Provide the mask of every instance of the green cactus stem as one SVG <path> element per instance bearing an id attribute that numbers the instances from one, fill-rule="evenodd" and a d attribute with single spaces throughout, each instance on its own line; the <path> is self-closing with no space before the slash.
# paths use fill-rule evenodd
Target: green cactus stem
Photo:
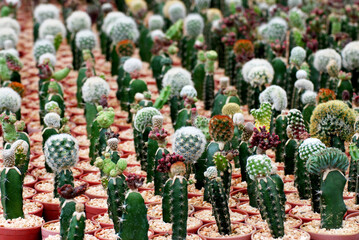
<path id="1" fill-rule="evenodd" d="M 132 121 L 131 104 L 135 101 L 135 97 L 136 93 L 143 93 L 147 91 L 148 91 L 147 86 L 147 85 L 143 80 L 137 79 L 132 79 L 130 82 L 129 87 L 127 90 L 129 93 L 128 101 L 127 103 L 128 117 L 127 121 L 128 123 Z"/>
<path id="2" fill-rule="evenodd" d="M 150 62 L 152 55 L 151 51 L 148 50 L 151 49 L 152 49 L 153 42 L 151 37 L 149 29 L 148 29 L 143 25 L 145 24 L 140 24 L 139 26 L 140 36 L 138 41 L 139 51 L 140 56 L 142 61 L 146 62 Z"/>
<path id="3" fill-rule="evenodd" d="M 56 197 L 60 197 L 60 196 L 57 190 L 58 188 L 68 184 L 69 185 L 73 186 L 74 183 L 72 182 L 74 181 L 73 174 L 71 170 L 72 169 L 63 169 L 57 172 L 56 171 L 54 182 L 54 196 Z"/>
<path id="4" fill-rule="evenodd" d="M 157 109 L 162 109 L 163 107 L 167 102 L 170 97 L 171 93 L 171 88 L 169 85 L 161 89 L 160 95 L 156 100 L 153 106 Z"/>
<path id="5" fill-rule="evenodd" d="M 85 235 L 85 227 L 86 215 L 83 209 L 84 209 L 83 203 L 82 206 L 80 207 L 76 206 L 76 211 L 74 212 L 70 222 L 68 236 L 67 240 L 80 240 L 84 239 Z"/>
<path id="6" fill-rule="evenodd" d="M 130 74 L 124 71 L 123 66 L 124 62 L 129 58 L 127 57 L 121 57 L 120 62 L 121 62 L 118 71 L 118 75 L 117 79 L 118 89 L 116 93 L 117 99 L 120 100 L 121 109 L 126 110 L 127 112 L 128 108 L 127 104 L 128 102 L 129 94 L 127 89 L 128 89 L 130 84 L 131 78 Z"/>
<path id="7" fill-rule="evenodd" d="M 155 195 L 162 195 L 164 186 L 168 178 L 168 175 L 164 173 L 160 172 L 156 170 L 154 173 L 154 185 Z M 157 162 L 161 159 L 166 155 L 169 154 L 169 151 L 164 148 L 158 148 L 155 157 L 155 169 L 157 169 L 159 163 Z"/>
<path id="8" fill-rule="evenodd" d="M 153 73 L 153 77 L 156 79 L 156 83 L 158 91 L 161 92 L 162 88 L 162 80 L 165 73 L 170 69 L 172 65 L 172 61 L 170 57 L 166 54 L 161 55 L 153 56 L 150 65 Z"/>
<path id="9" fill-rule="evenodd" d="M 120 230 L 118 234 L 121 240 L 148 240 L 148 232 L 149 226 L 147 218 L 147 209 L 142 196 L 139 192 L 130 191 L 127 195 L 124 204 L 123 214 L 121 219 L 122 223 L 120 226 Z"/>
<path id="10" fill-rule="evenodd" d="M 255 148 L 249 148 L 249 141 L 253 133 L 254 126 L 253 123 L 246 123 L 242 132 L 241 139 L 238 150 L 239 152 L 239 160 L 241 172 L 242 181 L 247 181 L 248 179 L 246 168 L 247 162 L 247 158 L 252 155 Z"/>
<path id="11" fill-rule="evenodd" d="M 206 160 L 207 159 L 206 163 L 206 167 L 215 166 L 215 164 L 213 158 L 214 154 L 219 151 L 223 150 L 224 149 L 220 149 L 219 143 L 215 142 L 210 142 L 207 147 L 206 151 L 205 151 L 207 154 Z M 204 196 L 204 200 L 206 201 L 210 200 L 210 193 L 208 184 L 206 184 L 205 187 Z"/>
<path id="12" fill-rule="evenodd" d="M 280 142 L 276 148 L 275 161 L 278 162 L 284 162 L 284 151 L 286 143 L 288 139 L 286 131 L 287 127 L 287 117 L 284 115 L 280 115 L 276 118 L 275 123 L 275 134 L 278 135 Z"/>
<path id="13" fill-rule="evenodd" d="M 117 177 L 111 177 L 108 182 L 107 188 L 108 200 L 107 198 L 108 208 L 108 212 L 110 217 L 114 223 L 114 227 L 116 232 L 119 232 L 120 230 L 122 214 L 123 214 L 123 206 L 125 199 L 125 193 L 127 190 L 127 185 L 125 180 L 126 180 L 124 175 L 121 175 Z"/>
<path id="14" fill-rule="evenodd" d="M 232 165 L 225 155 L 224 157 L 220 152 L 214 153 L 213 160 L 218 171 L 218 175 L 222 180 L 224 190 L 228 197 L 229 199 L 230 188 L 231 190 L 232 171 Z"/>
<path id="15" fill-rule="evenodd" d="M 294 174 L 295 164 L 295 159 L 297 159 L 297 150 L 298 144 L 297 140 L 291 139 L 289 139 L 286 143 L 284 149 L 284 161 L 285 169 L 284 167 L 285 175 L 290 175 Z"/>
<path id="16" fill-rule="evenodd" d="M 297 66 L 293 65 L 291 65 L 287 70 L 287 74 L 286 85 L 284 89 L 285 89 L 287 93 L 288 103 L 291 103 L 292 101 L 294 89 L 294 85 L 297 79 L 296 74 L 298 70 Z"/>
<path id="17" fill-rule="evenodd" d="M 312 104 L 308 103 L 310 104 L 306 104 L 303 108 L 302 112 L 304 121 L 304 123 L 307 129 L 309 129 L 310 124 L 310 120 L 314 110 L 316 106 L 314 105 L 316 104 Z"/>
<path id="18" fill-rule="evenodd" d="M 226 58 L 225 75 L 230 77 L 230 84 L 235 86 L 236 84 L 236 56 L 233 50 L 233 46 L 229 46 L 231 45 L 227 46 L 226 47 L 225 54 Z"/>
<path id="19" fill-rule="evenodd" d="M 214 81 L 214 64 L 218 57 L 218 55 L 215 51 L 211 50 L 206 52 L 206 62 L 205 67 L 206 75 L 204 85 L 204 94 L 205 110 L 209 110 L 212 108 L 214 99 L 214 86 L 215 88 Z"/>
<path id="20" fill-rule="evenodd" d="M 242 104 L 247 104 L 247 102 L 248 96 L 247 98 L 248 93 L 248 89 L 250 85 L 244 79 L 242 73 L 242 68 L 238 68 L 237 70 L 236 79 L 237 77 L 236 83 L 237 83 L 236 87 L 238 90 L 240 98 Z"/>
<path id="21" fill-rule="evenodd" d="M 350 166 L 349 170 L 348 187 L 348 191 L 358 193 L 358 184 L 357 184 L 359 179 L 358 178 L 358 170 L 359 164 L 358 166 L 359 154 L 359 150 L 355 143 L 351 143 L 349 147 L 349 151 L 351 158 Z M 359 198 L 357 194 L 355 199 L 356 203 L 357 205 L 358 203 Z"/>
<path id="22" fill-rule="evenodd" d="M 91 103 L 85 103 L 85 116 L 87 124 L 86 128 L 88 137 L 89 136 L 91 136 L 91 130 L 92 124 L 96 118 L 97 113 L 97 108 L 95 104 Z"/>
<path id="23" fill-rule="evenodd" d="M 182 67 L 183 67 L 190 71 L 195 67 L 196 59 L 196 50 L 194 46 L 197 39 L 189 36 L 184 36 L 182 40 L 180 42 L 180 46 L 179 48 L 183 50 L 181 51 L 180 51 Z"/>
<path id="24" fill-rule="evenodd" d="M 311 196 L 310 174 L 308 172 L 306 168 L 306 163 L 305 159 L 301 158 L 299 154 L 296 155 L 295 164 L 295 168 L 294 172 L 295 178 L 295 185 L 297 188 L 300 199 L 309 199 Z"/>
<path id="25" fill-rule="evenodd" d="M 353 98 L 353 88 L 351 80 L 351 74 L 346 74 L 342 72 L 340 72 L 338 85 L 336 87 L 336 93 L 337 99 L 343 100 L 343 92 L 347 90 L 349 95 L 348 98 L 351 99 Z"/>
<path id="26" fill-rule="evenodd" d="M 205 65 L 206 59 L 204 51 L 200 50 L 199 52 L 198 50 L 197 57 L 198 61 L 193 71 L 192 78 L 193 78 L 194 86 L 197 92 L 197 95 L 198 99 L 203 100 L 204 84 L 206 74 L 205 69 Z"/>
<path id="27" fill-rule="evenodd" d="M 62 239 L 67 240 L 69 239 L 69 229 L 72 217 L 76 210 L 76 201 L 73 199 L 68 199 L 63 202 L 61 206 L 60 221 L 60 235 Z"/>
<path id="28" fill-rule="evenodd" d="M 274 58 L 271 63 L 273 67 L 275 73 L 273 78 L 272 85 L 277 85 L 283 88 L 284 89 L 286 89 L 287 85 L 287 71 L 285 63 L 279 58 Z"/>

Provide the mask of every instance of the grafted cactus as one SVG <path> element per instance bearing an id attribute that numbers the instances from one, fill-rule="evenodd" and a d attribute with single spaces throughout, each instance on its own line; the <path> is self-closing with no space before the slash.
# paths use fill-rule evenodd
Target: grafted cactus
<path id="1" fill-rule="evenodd" d="M 220 150 L 222 150 L 224 146 L 224 144 L 232 139 L 234 132 L 234 126 L 233 121 L 230 117 L 221 115 L 217 115 L 217 116 L 212 117 L 209 123 L 209 133 L 214 141 L 219 143 L 221 145 L 219 146 Z"/>
<path id="2" fill-rule="evenodd" d="M 255 119 L 255 126 L 258 128 L 264 126 L 269 129 L 270 129 L 270 124 L 272 112 L 271 108 L 271 104 L 267 102 L 262 102 L 259 109 L 253 109 L 249 112 L 252 114 Z"/>

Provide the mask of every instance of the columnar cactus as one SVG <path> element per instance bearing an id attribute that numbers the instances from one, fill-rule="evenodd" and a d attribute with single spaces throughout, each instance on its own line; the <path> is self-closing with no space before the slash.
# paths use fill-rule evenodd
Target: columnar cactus
<path id="1" fill-rule="evenodd" d="M 343 218 L 347 210 L 346 206 L 343 199 L 343 193 L 347 180 L 345 176 L 345 173 L 349 165 L 349 161 L 345 153 L 335 148 L 327 148 L 322 150 L 321 150 L 307 160 L 307 168 L 310 173 L 320 176 L 320 189 L 321 193 L 320 200 L 321 227 L 327 229 L 336 229 L 342 227 Z"/>
<path id="2" fill-rule="evenodd" d="M 205 71 L 206 73 L 204 85 L 204 95 L 205 109 L 208 110 L 212 108 L 214 99 L 214 64 L 218 57 L 218 55 L 215 51 L 211 50 L 206 52 L 206 58 Z"/>
<path id="3" fill-rule="evenodd" d="M 249 122 L 244 125 L 244 126 L 241 137 L 241 141 L 239 145 L 239 161 L 241 170 L 242 178 L 243 181 L 248 181 L 247 171 L 246 170 L 247 159 L 251 154 L 252 156 L 252 149 L 249 148 L 249 141 L 254 131 L 254 124 L 250 122 Z"/>
<path id="4" fill-rule="evenodd" d="M 70 222 L 68 236 L 69 239 L 78 240 L 84 239 L 85 235 L 85 227 L 86 215 L 84 211 L 84 204 L 78 202 L 75 208 L 75 212 L 74 212 Z"/>
<path id="5" fill-rule="evenodd" d="M 258 197 L 258 205 L 262 218 L 265 219 L 268 224 L 272 237 L 277 238 L 284 236 L 285 206 L 286 198 L 284 192 L 284 185 L 282 179 L 275 173 L 270 173 L 273 171 L 271 161 L 269 157 L 265 155 L 255 155 L 248 158 L 247 163 L 247 171 L 250 178 L 256 182 L 256 193 Z"/>
<path id="6" fill-rule="evenodd" d="M 197 100 L 197 93 L 196 89 L 192 86 L 190 85 L 186 85 L 188 86 L 183 87 L 180 94 L 183 100 L 181 105 L 183 105 L 183 107 L 178 113 L 177 119 L 175 124 L 174 129 L 177 130 L 182 127 L 186 126 L 190 126 L 192 123 L 191 119 L 197 112 L 196 113 L 195 103 Z"/>
<path id="7" fill-rule="evenodd" d="M 359 151 L 359 150 L 355 142 L 352 142 L 349 147 L 349 152 L 351 157 L 349 173 L 348 184 L 348 191 L 352 192 L 356 192 L 355 203 L 358 204 L 359 204 L 359 198 L 358 191 L 359 193 L 359 188 L 357 188 L 358 180 L 359 182 L 358 174 L 359 168 L 358 170 Z"/>

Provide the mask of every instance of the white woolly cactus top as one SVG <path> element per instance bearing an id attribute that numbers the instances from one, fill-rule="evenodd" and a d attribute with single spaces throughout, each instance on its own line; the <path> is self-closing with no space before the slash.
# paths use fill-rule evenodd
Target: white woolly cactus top
<path id="1" fill-rule="evenodd" d="M 6 28 L 10 28 L 14 30 L 17 35 L 19 35 L 21 30 L 19 23 L 14 19 L 10 17 L 4 17 L 0 18 L 0 29 Z"/>
<path id="2" fill-rule="evenodd" d="M 272 169 L 271 159 L 266 155 L 254 155 L 249 157 L 248 156 L 246 169 L 248 174 L 250 178 L 254 180 L 254 179 L 262 177 L 265 177 L 271 173 Z"/>
<path id="3" fill-rule="evenodd" d="M 180 93 L 181 98 L 182 97 L 187 96 L 193 98 L 197 97 L 197 92 L 195 88 L 191 85 L 187 85 L 183 87 Z"/>
<path id="4" fill-rule="evenodd" d="M 298 70 L 296 73 L 296 78 L 299 79 L 307 79 L 307 77 L 308 75 L 306 71 L 301 69 L 302 70 Z"/>
<path id="5" fill-rule="evenodd" d="M 244 124 L 245 118 L 244 120 L 244 115 L 241 113 L 235 113 L 233 116 L 233 123 L 238 126 L 238 125 L 243 124 Z"/>
<path id="6" fill-rule="evenodd" d="M 116 11 L 117 12 L 112 12 L 108 13 L 104 19 L 101 29 L 102 31 L 107 33 L 108 27 L 114 22 L 118 19 L 122 17 L 125 17 L 126 15 L 124 13 Z"/>
<path id="7" fill-rule="evenodd" d="M 300 79 L 296 81 L 294 85 L 295 87 L 296 88 L 300 90 L 306 90 L 313 91 L 314 87 L 313 83 L 309 80 L 305 79 Z"/>
<path id="8" fill-rule="evenodd" d="M 186 35 L 191 36 L 189 37 L 195 38 L 203 32 L 204 24 L 204 22 L 202 16 L 198 14 L 192 13 L 194 14 L 190 14 L 186 17 L 184 22 L 185 30 Z"/>
<path id="9" fill-rule="evenodd" d="M 359 41 L 355 41 L 348 43 L 344 48 L 341 53 L 343 60 L 343 66 L 350 71 L 354 69 L 359 68 Z"/>
<path id="10" fill-rule="evenodd" d="M 40 25 L 39 32 L 39 36 L 42 40 L 43 39 L 48 35 L 56 36 L 56 35 L 60 33 L 62 35 L 62 39 L 66 37 L 66 29 L 64 25 L 61 20 L 55 19 L 47 19 Z"/>
<path id="11" fill-rule="evenodd" d="M 304 92 L 301 97 L 301 101 L 304 105 L 309 104 L 314 104 L 312 105 L 316 104 L 316 101 L 317 93 L 313 91 L 308 91 L 308 90 Z"/>
<path id="12" fill-rule="evenodd" d="M 134 42 L 136 42 L 139 37 L 139 32 L 137 26 L 137 25 L 133 19 L 133 18 L 125 16 L 125 17 L 118 18 L 118 19 L 108 26 L 107 31 L 107 35 L 111 38 L 114 43 L 117 43 L 123 40 L 130 40 Z"/>
<path id="13" fill-rule="evenodd" d="M 81 30 L 88 29 L 92 28 L 91 27 L 91 19 L 87 13 L 83 11 L 75 11 L 71 13 L 71 14 L 66 20 L 66 24 L 68 29 L 71 33 L 75 33 Z"/>
<path id="14" fill-rule="evenodd" d="M 49 113 L 47 113 L 44 118 L 44 122 L 46 125 L 47 126 L 53 128 L 60 128 L 61 124 L 61 118 L 57 113 L 51 112 Z"/>
<path id="15" fill-rule="evenodd" d="M 300 66 L 305 60 L 306 56 L 306 51 L 302 47 L 298 46 L 296 47 L 295 47 L 291 50 L 290 59 L 290 63 L 292 63 L 296 65 L 296 66 Z"/>
<path id="16" fill-rule="evenodd" d="M 21 98 L 19 94 L 11 88 L 7 87 L 4 87 L 0 88 L 0 113 L 4 112 L 4 111 L 8 110 L 14 113 L 18 111 L 20 109 L 21 105 Z"/>
<path id="17" fill-rule="evenodd" d="M 82 87 L 82 92 L 83 98 L 86 103 L 97 103 L 101 98 L 104 95 L 108 96 L 110 89 L 109 85 L 103 78 L 95 76 L 96 77 L 91 77 L 87 79 Z"/>
<path id="18" fill-rule="evenodd" d="M 158 29 L 156 30 L 154 30 L 150 32 L 151 37 L 152 41 L 155 41 L 155 39 L 165 39 L 165 35 L 166 36 L 164 32 L 162 30 Z"/>
<path id="19" fill-rule="evenodd" d="M 208 167 L 206 171 L 204 172 L 204 176 L 207 178 L 212 179 L 217 177 L 218 176 L 218 172 L 216 166 L 210 166 L 212 167 Z"/>
<path id="20" fill-rule="evenodd" d="M 8 27 L 6 28 L 1 28 L 0 31 L 0 48 L 3 49 L 5 48 L 5 41 L 10 40 L 13 42 L 14 46 L 16 45 L 18 41 L 18 37 L 16 33 L 12 28 Z"/>
<path id="21" fill-rule="evenodd" d="M 191 79 L 191 74 L 185 69 L 179 67 L 176 67 L 172 68 L 164 75 L 163 80 L 163 87 L 165 87 L 169 85 L 171 86 L 171 95 L 174 96 L 179 96 L 181 91 L 184 86 L 189 85 L 193 86 L 193 83 Z"/>
<path id="22" fill-rule="evenodd" d="M 302 3 L 302 0 L 288 0 L 288 4 L 289 8 L 291 8 L 296 7 L 302 5 L 303 1 Z"/>
<path id="23" fill-rule="evenodd" d="M 39 60 L 40 56 L 46 53 L 50 53 L 54 55 L 56 54 L 56 51 L 54 45 L 49 40 L 45 39 L 40 39 L 35 42 L 33 49 L 33 53 L 36 60 L 37 61 Z"/>
<path id="24" fill-rule="evenodd" d="M 256 66 L 251 69 L 248 74 L 247 77 L 248 82 L 253 86 L 259 86 L 263 85 L 267 83 L 271 83 L 273 79 L 274 75 L 273 74 L 273 69 L 271 69 L 265 66 Z"/>
<path id="25" fill-rule="evenodd" d="M 59 17 L 59 10 L 55 5 L 51 4 L 41 4 L 37 6 L 34 11 L 34 17 L 36 21 L 36 22 L 41 24 L 43 22 L 47 19 L 58 19 Z"/>
<path id="26" fill-rule="evenodd" d="M 307 138 L 309 139 L 305 139 L 301 144 L 298 149 L 298 152 L 301 159 L 306 160 L 307 160 L 317 152 L 321 150 L 326 148 L 325 144 L 320 141 L 319 139 L 315 138 Z"/>
<path id="27" fill-rule="evenodd" d="M 209 0 L 195 0 L 195 6 L 201 11 L 206 9 L 209 8 L 211 1 Z"/>
<path id="28" fill-rule="evenodd" d="M 86 29 L 79 31 L 76 35 L 75 41 L 76 43 L 76 47 L 81 50 L 91 50 L 96 46 L 97 40 L 96 35 L 90 30 Z"/>
<path id="29" fill-rule="evenodd" d="M 250 83 L 251 81 L 251 80 L 249 76 L 251 70 L 256 67 L 263 67 L 267 69 L 269 74 L 273 76 L 274 74 L 274 70 L 271 64 L 265 59 L 252 59 L 244 64 L 242 70 L 242 74 L 245 81 Z"/>
<path id="30" fill-rule="evenodd" d="M 326 49 L 319 50 L 315 53 L 314 57 L 314 61 L 313 64 L 317 71 L 327 73 L 327 65 L 329 64 L 330 60 L 334 60 L 337 68 L 340 69 L 341 69 L 341 56 L 333 49 L 328 48 Z"/>
<path id="31" fill-rule="evenodd" d="M 59 107 L 58 103 L 54 101 L 49 101 L 51 102 L 46 103 L 44 107 L 46 112 L 50 112 L 54 109 Z"/>
<path id="32" fill-rule="evenodd" d="M 140 71 L 142 68 L 142 61 L 140 59 L 134 58 L 129 58 L 124 62 L 123 69 L 128 73 L 132 73 L 136 71 Z"/>
<path id="33" fill-rule="evenodd" d="M 285 39 L 288 26 L 287 21 L 280 17 L 274 17 L 266 24 L 262 32 L 262 34 L 264 37 L 266 39 L 270 41 L 278 40 L 282 41 Z"/>
<path id="34" fill-rule="evenodd" d="M 168 10 L 170 20 L 174 23 L 178 21 L 179 19 L 183 19 L 186 15 L 186 9 L 185 5 L 181 2 L 179 1 L 177 1 L 171 5 Z"/>
<path id="35" fill-rule="evenodd" d="M 155 116 L 161 116 L 161 113 L 156 108 L 152 107 L 145 107 L 138 111 L 136 114 L 134 122 L 134 127 L 137 131 L 142 132 L 147 128 L 145 127 L 151 127 L 152 125 L 152 118 Z"/>
<path id="36" fill-rule="evenodd" d="M 56 56 L 54 54 L 50 53 L 44 53 L 46 54 L 42 54 L 39 59 L 38 63 L 41 64 L 43 64 L 45 60 L 49 60 L 51 65 L 54 66 L 55 66 L 55 65 L 57 61 Z"/>
<path id="37" fill-rule="evenodd" d="M 186 161 L 194 163 L 199 159 L 205 150 L 206 140 L 205 136 L 201 130 L 195 127 L 182 127 L 175 132 L 173 136 L 173 144 L 172 146 L 173 152 L 183 156 Z"/>
<path id="38" fill-rule="evenodd" d="M 148 26 L 150 31 L 156 30 L 158 29 L 162 29 L 164 25 L 164 20 L 162 16 L 160 15 L 153 15 L 149 18 L 148 22 Z"/>
<path id="39" fill-rule="evenodd" d="M 260 103 L 268 102 L 273 106 L 271 107 L 277 111 L 281 111 L 287 108 L 287 95 L 285 90 L 279 86 L 275 85 L 272 85 L 267 88 L 262 92 L 260 93 L 259 97 Z"/>

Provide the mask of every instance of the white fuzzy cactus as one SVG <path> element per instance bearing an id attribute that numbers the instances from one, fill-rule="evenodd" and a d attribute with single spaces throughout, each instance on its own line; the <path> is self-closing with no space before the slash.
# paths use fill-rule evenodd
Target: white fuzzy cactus
<path id="1" fill-rule="evenodd" d="M 44 118 L 44 122 L 46 125 L 47 126 L 51 128 L 60 128 L 61 124 L 61 118 L 57 113 L 51 112 L 49 113 L 47 113 Z"/>
<path id="2" fill-rule="evenodd" d="M 124 63 L 123 67 L 124 71 L 128 73 L 132 73 L 136 71 L 139 72 L 142 68 L 142 61 L 136 58 L 128 58 Z"/>
<path id="3" fill-rule="evenodd" d="M 161 29 L 163 28 L 164 24 L 164 20 L 162 16 L 160 15 L 153 15 L 149 18 L 148 22 L 148 26 L 150 31 Z"/>
<path id="4" fill-rule="evenodd" d="M 173 23 L 177 22 L 180 18 L 181 19 L 185 18 L 186 14 L 186 9 L 185 5 L 181 2 L 179 1 L 174 2 L 176 3 L 171 4 L 171 5 L 168 10 L 169 17 L 172 22 Z"/>
<path id="5" fill-rule="evenodd" d="M 53 43 L 45 39 L 39 39 L 41 40 L 37 40 L 34 45 L 33 50 L 34 57 L 38 63 L 40 56 L 46 53 L 50 53 L 54 55 L 56 54 L 56 51 L 54 46 Z"/>
<path id="6" fill-rule="evenodd" d="M 344 48 L 341 53 L 343 60 L 343 66 L 347 69 L 351 71 L 352 70 L 359 68 L 359 41 L 354 41 L 349 43 L 344 47 Z"/>
<path id="7" fill-rule="evenodd" d="M 191 74 L 186 70 L 182 68 L 176 67 L 171 69 L 164 75 L 163 82 L 163 87 L 165 87 L 169 85 L 171 86 L 171 95 L 174 96 L 179 96 L 181 91 L 184 86 L 189 85 L 193 86 L 193 83 L 191 79 Z"/>
<path id="8" fill-rule="evenodd" d="M 246 169 L 248 174 L 250 178 L 254 180 L 254 179 L 267 176 L 268 175 L 271 173 L 272 169 L 271 159 L 266 155 L 254 155 L 249 157 L 248 156 Z"/>
<path id="9" fill-rule="evenodd" d="M 56 19 L 47 19 L 40 25 L 39 32 L 39 38 L 42 39 L 49 35 L 54 36 L 61 34 L 62 38 L 65 38 L 66 36 L 66 29 L 64 25 L 60 20 Z"/>
<path id="10" fill-rule="evenodd" d="M 152 41 L 155 41 L 155 39 L 165 39 L 166 35 L 165 34 L 162 30 L 158 29 L 158 30 L 151 31 L 150 34 Z"/>
<path id="11" fill-rule="evenodd" d="M 56 56 L 54 54 L 50 53 L 44 53 L 46 54 L 42 54 L 39 59 L 38 63 L 41 64 L 42 64 L 46 61 L 44 60 L 49 60 L 51 65 L 54 66 L 55 66 L 55 65 L 57 61 Z"/>
<path id="12" fill-rule="evenodd" d="M 306 51 L 302 47 L 296 46 L 298 47 L 294 47 L 291 51 L 290 58 L 290 63 L 292 63 L 296 65 L 296 66 L 300 66 L 305 60 L 306 56 Z"/>
<path id="13" fill-rule="evenodd" d="M 326 148 L 325 144 L 320 141 L 319 139 L 315 138 L 306 138 L 301 144 L 298 149 L 298 152 L 301 159 L 305 161 L 309 159 L 310 157 L 314 155 L 321 150 Z"/>
<path id="14" fill-rule="evenodd" d="M 301 101 L 304 105 L 309 104 L 314 104 L 312 105 L 316 104 L 316 101 L 317 93 L 313 91 L 306 91 L 302 94 L 301 99 Z"/>
<path id="15" fill-rule="evenodd" d="M 181 91 L 180 94 L 181 97 L 187 96 L 193 98 L 197 97 L 197 92 L 195 88 L 191 85 L 186 85 L 188 86 L 184 86 Z"/>
<path id="16" fill-rule="evenodd" d="M 313 91 L 314 87 L 313 83 L 310 81 L 306 79 L 300 79 L 296 81 L 294 85 L 295 87 L 296 88 L 300 90 L 306 90 Z"/>
<path id="17" fill-rule="evenodd" d="M 59 19 L 59 10 L 55 5 L 51 4 L 41 4 L 37 6 L 34 11 L 34 17 L 37 23 L 42 23 L 47 19 Z"/>
<path id="18" fill-rule="evenodd" d="M 200 11 L 208 9 L 210 6 L 211 1 L 209 0 L 195 0 L 195 5 Z"/>
<path id="19" fill-rule="evenodd" d="M 173 138 L 173 144 L 172 146 L 173 152 L 183 156 L 186 161 L 189 162 L 194 163 L 200 158 L 204 151 L 206 146 L 206 140 L 205 136 L 201 130 L 195 127 L 182 127 L 175 132 Z"/>
<path id="20" fill-rule="evenodd" d="M 262 92 L 260 93 L 259 97 L 260 103 L 268 102 L 272 105 L 272 109 L 274 109 L 277 111 L 281 111 L 285 109 L 286 109 L 288 103 L 287 102 L 287 95 L 285 90 L 279 86 L 275 85 L 272 85 L 267 88 Z"/>
<path id="21" fill-rule="evenodd" d="M 46 103 L 44 107 L 46 112 L 51 112 L 55 109 L 59 108 L 59 107 L 58 103 L 54 101 L 49 101 L 51 102 Z"/>
<path id="22" fill-rule="evenodd" d="M 288 0 L 288 4 L 289 8 L 292 8 L 297 7 L 303 4 L 303 1 L 301 0 Z"/>
<path id="23" fill-rule="evenodd" d="M 106 33 L 107 33 L 107 31 L 108 27 L 118 19 L 127 16 L 124 13 L 120 12 L 109 12 L 104 19 L 102 26 L 101 25 L 101 30 Z"/>
<path id="24" fill-rule="evenodd" d="M 78 160 L 79 154 L 79 146 L 77 140 L 72 136 L 68 134 L 58 134 L 54 135 L 47 139 L 44 146 L 44 151 L 45 159 L 48 165 L 54 172 L 58 172 L 64 169 L 69 168 L 75 166 Z"/>
<path id="25" fill-rule="evenodd" d="M 273 79 L 274 75 L 273 74 L 273 68 L 269 68 L 265 66 L 255 66 L 257 67 L 253 67 L 248 73 L 247 77 L 248 83 L 249 83 L 253 86 L 261 86 L 267 83 L 271 83 Z"/>
<path id="26" fill-rule="evenodd" d="M 233 116 L 233 123 L 238 126 L 239 125 L 243 125 L 245 120 L 244 117 L 243 113 L 235 113 Z"/>
<path id="27" fill-rule="evenodd" d="M 190 14 L 186 17 L 184 22 L 185 30 L 186 35 L 191 37 L 194 38 L 195 38 L 203 32 L 204 24 L 203 18 L 198 14 L 193 14 Z"/>
<path id="28" fill-rule="evenodd" d="M 314 61 L 313 64 L 317 71 L 327 73 L 327 66 L 331 60 L 334 60 L 335 62 L 336 67 L 339 69 L 341 69 L 341 56 L 333 49 L 328 48 L 326 49 L 319 50 L 315 53 L 314 57 Z"/>
<path id="29" fill-rule="evenodd" d="M 66 23 L 68 30 L 72 33 L 76 33 L 80 31 L 81 30 L 87 29 L 91 29 L 91 19 L 87 13 L 83 11 L 75 11 L 71 13 L 71 15 L 66 19 Z"/>
<path id="30" fill-rule="evenodd" d="M 10 17 L 4 17 L 0 18 L 0 29 L 6 28 L 10 28 L 14 30 L 17 35 L 19 35 L 21 30 L 19 23 L 14 19 Z"/>
<path id="31" fill-rule="evenodd" d="M 210 166 L 212 167 L 208 167 L 206 171 L 204 172 L 204 176 L 207 178 L 212 179 L 216 178 L 218 175 L 218 171 L 216 167 L 214 166 Z"/>
<path id="32" fill-rule="evenodd" d="M 266 40 L 272 41 L 277 40 L 282 41 L 285 39 L 288 27 L 287 21 L 280 17 L 275 17 L 269 21 L 267 25 L 265 25 L 265 28 L 262 33 Z"/>
<path id="33" fill-rule="evenodd" d="M 21 105 L 21 98 L 19 94 L 11 88 L 7 87 L 4 87 L 0 88 L 0 113 L 4 112 L 4 111 L 8 110 L 14 113 L 18 111 L 20 109 Z"/>
<path id="34" fill-rule="evenodd" d="M 298 70 L 296 73 L 296 78 L 299 79 L 307 79 L 308 74 L 307 73 L 305 70 Z"/>
<path id="35" fill-rule="evenodd" d="M 87 79 L 82 87 L 82 94 L 83 98 L 86 103 L 96 103 L 100 100 L 103 95 L 108 96 L 110 89 L 109 85 L 103 78 L 95 76 L 96 77 L 91 77 Z"/>
<path id="36" fill-rule="evenodd" d="M 96 35 L 90 30 L 86 29 L 79 31 L 76 35 L 75 41 L 76 43 L 76 47 L 81 50 L 91 50 L 96 46 L 97 40 Z"/>
<path id="37" fill-rule="evenodd" d="M 134 42 L 136 42 L 139 37 L 139 32 L 137 26 L 137 25 L 133 19 L 134 18 L 128 17 L 121 17 L 111 24 L 107 29 L 107 35 L 111 38 L 114 43 L 117 43 L 123 40 L 130 40 Z"/>
<path id="38" fill-rule="evenodd" d="M 252 69 L 252 68 L 260 66 L 266 67 L 271 75 L 274 75 L 274 70 L 271 64 L 267 60 L 263 59 L 252 59 L 244 64 L 242 70 L 241 69 L 243 77 L 246 82 L 250 82 L 249 75 L 249 74 Z"/>
<path id="39" fill-rule="evenodd" d="M 18 41 L 18 37 L 16 33 L 12 28 L 8 27 L 6 28 L 1 28 L 0 31 L 0 48 L 3 49 L 5 48 L 5 43 L 7 40 L 11 40 L 13 42 L 14 46 L 16 46 Z"/>
<path id="40" fill-rule="evenodd" d="M 134 127 L 137 131 L 142 132 L 147 128 L 145 127 L 151 127 L 152 125 L 152 118 L 155 116 L 161 116 L 161 114 L 156 108 L 152 107 L 145 107 L 138 111 L 136 114 L 134 122 Z"/>
<path id="41" fill-rule="evenodd" d="M 225 3 L 228 7 L 236 9 L 242 7 L 242 0 L 225 0 Z"/>
<path id="42" fill-rule="evenodd" d="M 111 12 L 113 9 L 113 7 L 111 3 L 108 2 L 101 5 L 101 10 L 104 12 Z"/>

